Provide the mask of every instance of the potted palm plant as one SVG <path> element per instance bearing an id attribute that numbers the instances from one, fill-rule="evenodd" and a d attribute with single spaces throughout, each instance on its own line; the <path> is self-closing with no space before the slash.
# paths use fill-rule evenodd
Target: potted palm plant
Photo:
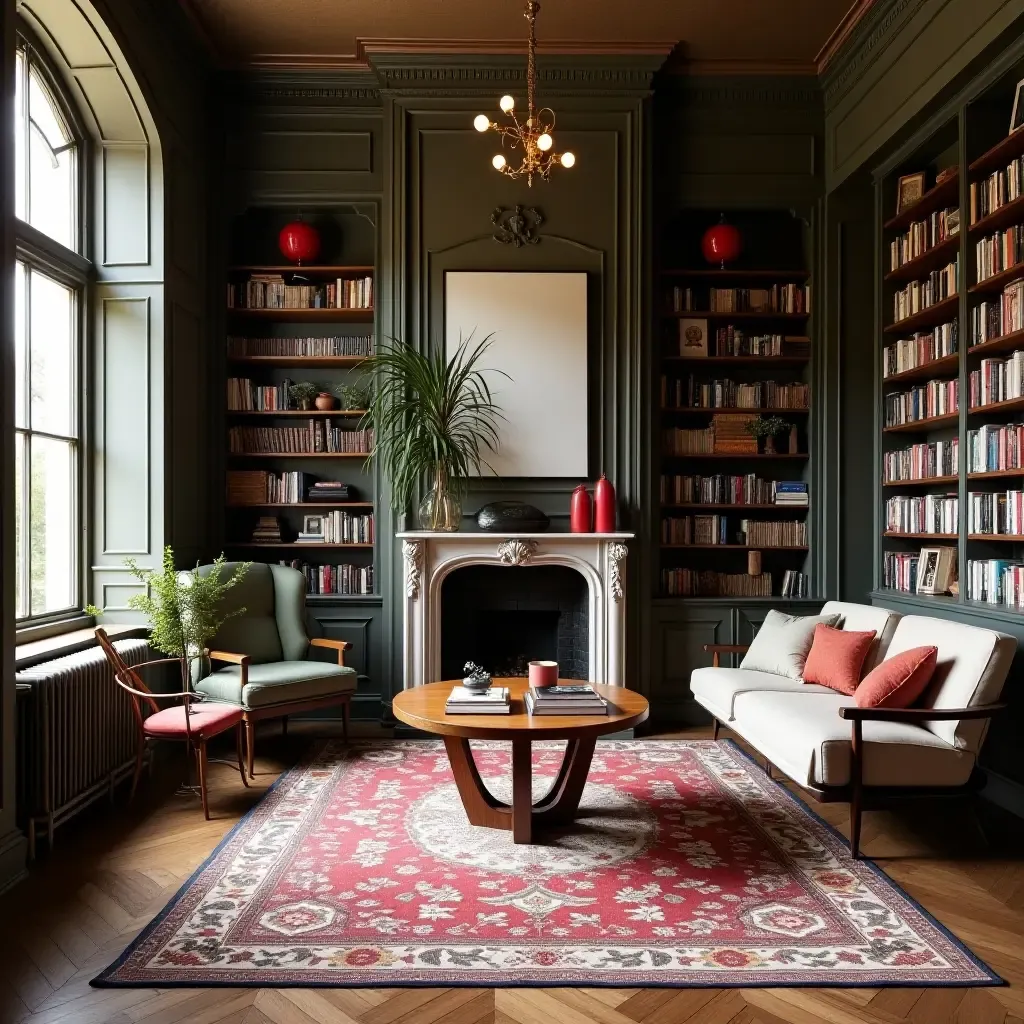
<path id="1" fill-rule="evenodd" d="M 408 506 L 421 479 L 428 483 L 429 489 L 418 509 L 421 529 L 454 532 L 461 526 L 463 493 L 469 476 L 490 468 L 485 453 L 496 450 L 499 440 L 497 425 L 501 415 L 479 362 L 492 341 L 490 336 L 471 348 L 471 339 L 462 340 L 450 360 L 443 350 L 424 355 L 394 341 L 370 361 L 375 385 L 369 395 L 367 418 L 374 428 L 374 453 L 390 481 L 397 505 Z"/>

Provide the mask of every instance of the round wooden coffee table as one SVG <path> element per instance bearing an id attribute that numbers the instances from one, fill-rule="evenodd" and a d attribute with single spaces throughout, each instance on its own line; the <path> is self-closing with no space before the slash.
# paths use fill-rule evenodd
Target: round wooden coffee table
<path id="1" fill-rule="evenodd" d="M 529 716 L 522 698 L 529 685 L 524 678 L 496 678 L 493 685 L 509 687 L 512 707 L 508 715 L 445 714 L 445 705 L 453 687 L 462 681 L 439 682 L 406 689 L 395 696 L 392 707 L 396 718 L 408 725 L 443 738 L 459 793 L 471 825 L 512 830 L 515 844 L 531 843 L 535 829 L 573 821 L 583 792 L 598 737 L 638 725 L 648 719 L 649 705 L 643 696 L 626 688 L 591 684 L 610 703 L 608 715 L 564 716 Z M 512 742 L 512 807 L 497 800 L 483 785 L 469 745 L 469 739 L 503 740 Z M 532 741 L 566 739 L 569 743 L 561 766 L 548 793 L 533 805 L 532 800 Z M 579 681 L 559 680 L 566 685 Z"/>

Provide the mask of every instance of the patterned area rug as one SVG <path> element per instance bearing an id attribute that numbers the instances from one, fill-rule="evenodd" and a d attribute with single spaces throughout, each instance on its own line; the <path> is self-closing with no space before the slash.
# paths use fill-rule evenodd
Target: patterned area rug
<path id="1" fill-rule="evenodd" d="M 441 742 L 326 744 L 306 763 L 288 772 L 232 832 L 144 932 L 94 985 L 415 986 L 557 986 L 986 985 L 1000 980 L 877 868 L 850 859 L 845 841 L 729 742 L 611 741 L 599 742 L 577 823 L 530 846 L 515 846 L 510 833 L 469 826 Z M 510 749 L 506 743 L 473 743 L 479 770 L 495 796 L 510 797 Z M 538 797 L 559 766 L 563 743 L 535 747 L 534 777 Z"/>

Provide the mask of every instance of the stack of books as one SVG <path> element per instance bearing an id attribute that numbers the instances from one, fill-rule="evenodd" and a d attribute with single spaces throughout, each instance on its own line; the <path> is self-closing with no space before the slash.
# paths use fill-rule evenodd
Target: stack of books
<path id="1" fill-rule="evenodd" d="M 354 490 L 349 484 L 339 481 L 325 481 L 317 481 L 310 487 L 306 498 L 307 502 L 346 502 L 355 500 Z"/>
<path id="2" fill-rule="evenodd" d="M 718 453 L 757 454 L 757 438 L 747 433 L 747 425 L 750 421 L 750 417 L 744 414 L 728 414 L 718 413 L 712 416 L 712 427 L 714 434 L 714 451 Z"/>
<path id="3" fill-rule="evenodd" d="M 608 703 L 590 686 L 586 684 L 578 685 L 559 685 L 542 688 L 530 687 L 525 696 L 527 710 L 532 715 L 603 715 L 608 713 Z"/>
<path id="4" fill-rule="evenodd" d="M 280 519 L 273 516 L 260 516 L 252 534 L 252 541 L 258 543 L 281 543 Z"/>
<path id="5" fill-rule="evenodd" d="M 452 691 L 446 703 L 445 714 L 509 714 L 511 706 L 508 687 L 492 687 L 482 692 L 469 690 L 463 686 L 456 686 Z"/>
<path id="6" fill-rule="evenodd" d="M 807 484 L 799 481 L 778 481 L 775 485 L 775 505 L 807 506 L 809 502 Z"/>

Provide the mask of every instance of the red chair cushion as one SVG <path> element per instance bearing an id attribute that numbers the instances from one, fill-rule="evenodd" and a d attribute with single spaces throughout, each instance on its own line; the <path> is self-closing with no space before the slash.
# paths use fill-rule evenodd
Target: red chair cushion
<path id="1" fill-rule="evenodd" d="M 195 703 L 191 705 L 190 724 L 192 734 L 201 738 L 209 738 L 235 726 L 242 718 L 242 709 L 232 705 L 216 703 Z M 180 705 L 161 710 L 145 719 L 144 728 L 146 735 L 156 737 L 182 739 L 186 738 L 185 707 Z"/>

